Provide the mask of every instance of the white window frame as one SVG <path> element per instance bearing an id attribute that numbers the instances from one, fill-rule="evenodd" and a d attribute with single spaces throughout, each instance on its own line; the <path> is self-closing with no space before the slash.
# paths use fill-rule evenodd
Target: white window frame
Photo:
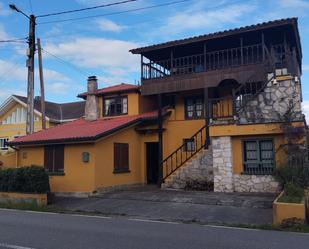
<path id="1" fill-rule="evenodd" d="M 7 138 L 0 138 L 0 150 L 8 150 L 9 147 L 6 145 L 4 144 L 10 140 Z"/>

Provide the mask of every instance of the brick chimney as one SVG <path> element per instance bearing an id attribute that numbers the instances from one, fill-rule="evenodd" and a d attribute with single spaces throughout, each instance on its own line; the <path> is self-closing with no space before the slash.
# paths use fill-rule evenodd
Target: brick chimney
<path id="1" fill-rule="evenodd" d="M 98 98 L 95 94 L 98 88 L 98 85 L 96 76 L 90 76 L 88 77 L 87 86 L 87 96 L 85 110 L 85 120 L 89 121 L 93 121 L 98 119 L 99 118 L 98 103 Z"/>

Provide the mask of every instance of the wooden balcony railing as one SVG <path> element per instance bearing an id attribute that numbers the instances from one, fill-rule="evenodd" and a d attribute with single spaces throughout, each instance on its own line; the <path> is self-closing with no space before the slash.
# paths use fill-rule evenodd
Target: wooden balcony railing
<path id="1" fill-rule="evenodd" d="M 226 68 L 259 63 L 263 62 L 264 58 L 263 44 L 255 44 L 253 45 L 240 47 L 209 52 L 202 54 L 198 54 L 165 60 L 157 61 L 151 61 L 147 63 L 142 62 L 142 79 L 149 79 L 160 78 L 175 75 L 181 75 L 195 73 L 205 72 L 213 70 L 225 69 Z"/>
<path id="2" fill-rule="evenodd" d="M 210 119 L 215 120 L 224 119 L 228 119 L 233 118 L 233 98 L 231 97 L 225 97 L 223 98 L 219 98 L 209 99 L 209 109 Z"/>

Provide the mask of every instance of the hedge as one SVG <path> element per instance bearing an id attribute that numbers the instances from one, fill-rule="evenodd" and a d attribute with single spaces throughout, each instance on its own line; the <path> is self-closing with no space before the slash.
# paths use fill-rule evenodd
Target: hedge
<path id="1" fill-rule="evenodd" d="M 4 169 L 0 170 L 0 192 L 8 192 L 29 193 L 46 193 L 50 191 L 49 178 L 43 167 L 37 166 L 32 166 L 28 167 L 14 168 Z"/>

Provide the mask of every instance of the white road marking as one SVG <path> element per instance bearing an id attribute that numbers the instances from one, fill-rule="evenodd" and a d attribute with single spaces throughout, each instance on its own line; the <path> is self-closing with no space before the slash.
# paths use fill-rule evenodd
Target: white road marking
<path id="1" fill-rule="evenodd" d="M 26 247 L 14 245 L 4 243 L 0 243 L 0 247 L 3 247 L 7 249 L 36 249 L 31 247 Z"/>
<path id="2" fill-rule="evenodd" d="M 165 221 L 155 220 L 142 219 L 134 218 L 130 218 L 127 220 L 134 221 L 142 222 L 157 223 L 170 224 L 174 224 L 178 225 L 182 223 L 176 222 Z"/>

